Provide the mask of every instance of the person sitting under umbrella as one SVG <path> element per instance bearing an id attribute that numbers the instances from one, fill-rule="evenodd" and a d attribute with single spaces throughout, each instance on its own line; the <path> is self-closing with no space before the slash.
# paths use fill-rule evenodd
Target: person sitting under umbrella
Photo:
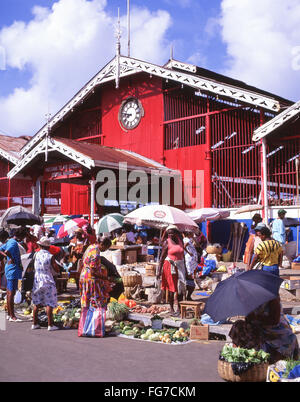
<path id="1" fill-rule="evenodd" d="M 163 246 L 157 274 L 157 279 L 162 279 L 161 287 L 163 291 L 169 290 L 169 296 L 170 310 L 171 314 L 174 314 L 174 295 L 177 294 L 178 302 L 181 301 L 186 294 L 186 281 L 187 273 L 184 258 L 184 248 L 183 239 L 178 229 L 175 225 L 169 225 L 166 230 L 163 240 Z"/>
<path id="2" fill-rule="evenodd" d="M 270 364 L 279 360 L 298 359 L 299 355 L 298 343 L 297 338 L 282 312 L 279 296 L 263 304 L 246 316 L 244 320 L 239 320 L 234 323 L 229 333 L 230 338 L 235 346 L 249 349 L 253 348 L 257 350 L 261 349 L 270 354 Z"/>
<path id="3" fill-rule="evenodd" d="M 257 229 L 257 235 L 260 237 L 261 241 L 254 251 L 254 256 L 252 260 L 248 266 L 247 265 L 247 270 L 251 270 L 259 260 L 262 264 L 262 270 L 267 271 L 274 274 L 279 276 L 279 267 L 282 266 L 283 250 L 281 244 L 277 241 L 271 238 L 271 232 L 266 226 L 261 228 Z"/>

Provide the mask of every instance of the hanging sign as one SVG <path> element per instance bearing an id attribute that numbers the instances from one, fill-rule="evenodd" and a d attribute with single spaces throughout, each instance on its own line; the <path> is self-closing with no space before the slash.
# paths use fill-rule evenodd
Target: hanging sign
<path id="1" fill-rule="evenodd" d="M 64 163 L 66 164 L 51 165 L 47 166 L 44 170 L 44 173 L 43 178 L 48 181 L 59 180 L 75 178 L 81 177 L 83 176 L 82 167 L 80 164 L 74 163 Z"/>

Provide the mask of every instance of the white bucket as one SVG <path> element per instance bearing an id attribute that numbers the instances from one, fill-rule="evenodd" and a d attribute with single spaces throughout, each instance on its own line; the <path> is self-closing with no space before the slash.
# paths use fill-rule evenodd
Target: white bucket
<path id="1" fill-rule="evenodd" d="M 112 253 L 112 263 L 115 265 L 121 265 L 122 259 L 122 254 L 121 250 L 117 250 L 113 252 Z"/>

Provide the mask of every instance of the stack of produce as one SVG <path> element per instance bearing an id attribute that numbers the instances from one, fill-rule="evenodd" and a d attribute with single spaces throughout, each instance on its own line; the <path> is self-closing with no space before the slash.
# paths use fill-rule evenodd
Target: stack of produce
<path id="1" fill-rule="evenodd" d="M 117 301 L 113 301 L 108 304 L 107 314 L 107 318 L 117 321 L 121 321 L 128 317 L 129 310 L 129 306 L 126 305 L 126 303 L 118 303 Z"/>
<path id="2" fill-rule="evenodd" d="M 76 299 L 65 305 L 60 304 L 55 308 L 53 310 L 53 317 L 54 325 L 63 328 L 78 328 L 78 325 L 81 313 L 81 308 L 80 299 Z M 45 327 L 48 325 L 48 320 L 47 315 L 45 310 L 39 312 L 38 317 L 38 321 L 40 326 Z"/>
<path id="3" fill-rule="evenodd" d="M 265 381 L 268 367 L 268 362 L 270 358 L 270 354 L 262 350 L 257 351 L 255 348 L 249 349 L 239 347 L 235 347 L 231 344 L 225 344 L 220 354 L 218 364 L 218 371 L 220 376 L 227 381 L 243 381 L 252 382 Z"/>
<path id="4" fill-rule="evenodd" d="M 161 342 L 169 344 L 174 343 L 185 342 L 189 340 L 189 331 L 182 328 L 178 330 L 174 329 L 169 329 L 155 330 L 151 328 L 145 328 L 143 323 L 135 324 L 129 321 L 123 321 L 118 324 L 115 324 L 112 329 L 116 334 L 120 334 L 132 337 L 138 339 L 156 342 Z"/>
<path id="5" fill-rule="evenodd" d="M 168 311 L 168 307 L 156 306 L 154 305 L 150 307 L 140 306 L 142 305 L 140 305 L 135 306 L 137 307 L 131 308 L 131 312 L 143 314 L 157 314 Z"/>

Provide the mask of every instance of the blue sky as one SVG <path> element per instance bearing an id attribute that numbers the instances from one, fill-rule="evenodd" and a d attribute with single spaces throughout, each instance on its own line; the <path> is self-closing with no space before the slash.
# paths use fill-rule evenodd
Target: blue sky
<path id="1" fill-rule="evenodd" d="M 202 0 L 131 0 L 131 56 L 159 64 L 165 63 L 169 57 L 172 44 L 175 59 L 195 64 L 236 78 L 294 101 L 300 100 L 300 2 L 295 0 Z M 53 114 L 98 71 L 114 56 L 115 46 L 114 32 L 118 7 L 120 8 L 122 31 L 122 53 L 127 54 L 126 12 L 127 0 L 0 0 L 0 131 L 14 135 L 33 134 L 44 124 L 48 110 Z"/>

